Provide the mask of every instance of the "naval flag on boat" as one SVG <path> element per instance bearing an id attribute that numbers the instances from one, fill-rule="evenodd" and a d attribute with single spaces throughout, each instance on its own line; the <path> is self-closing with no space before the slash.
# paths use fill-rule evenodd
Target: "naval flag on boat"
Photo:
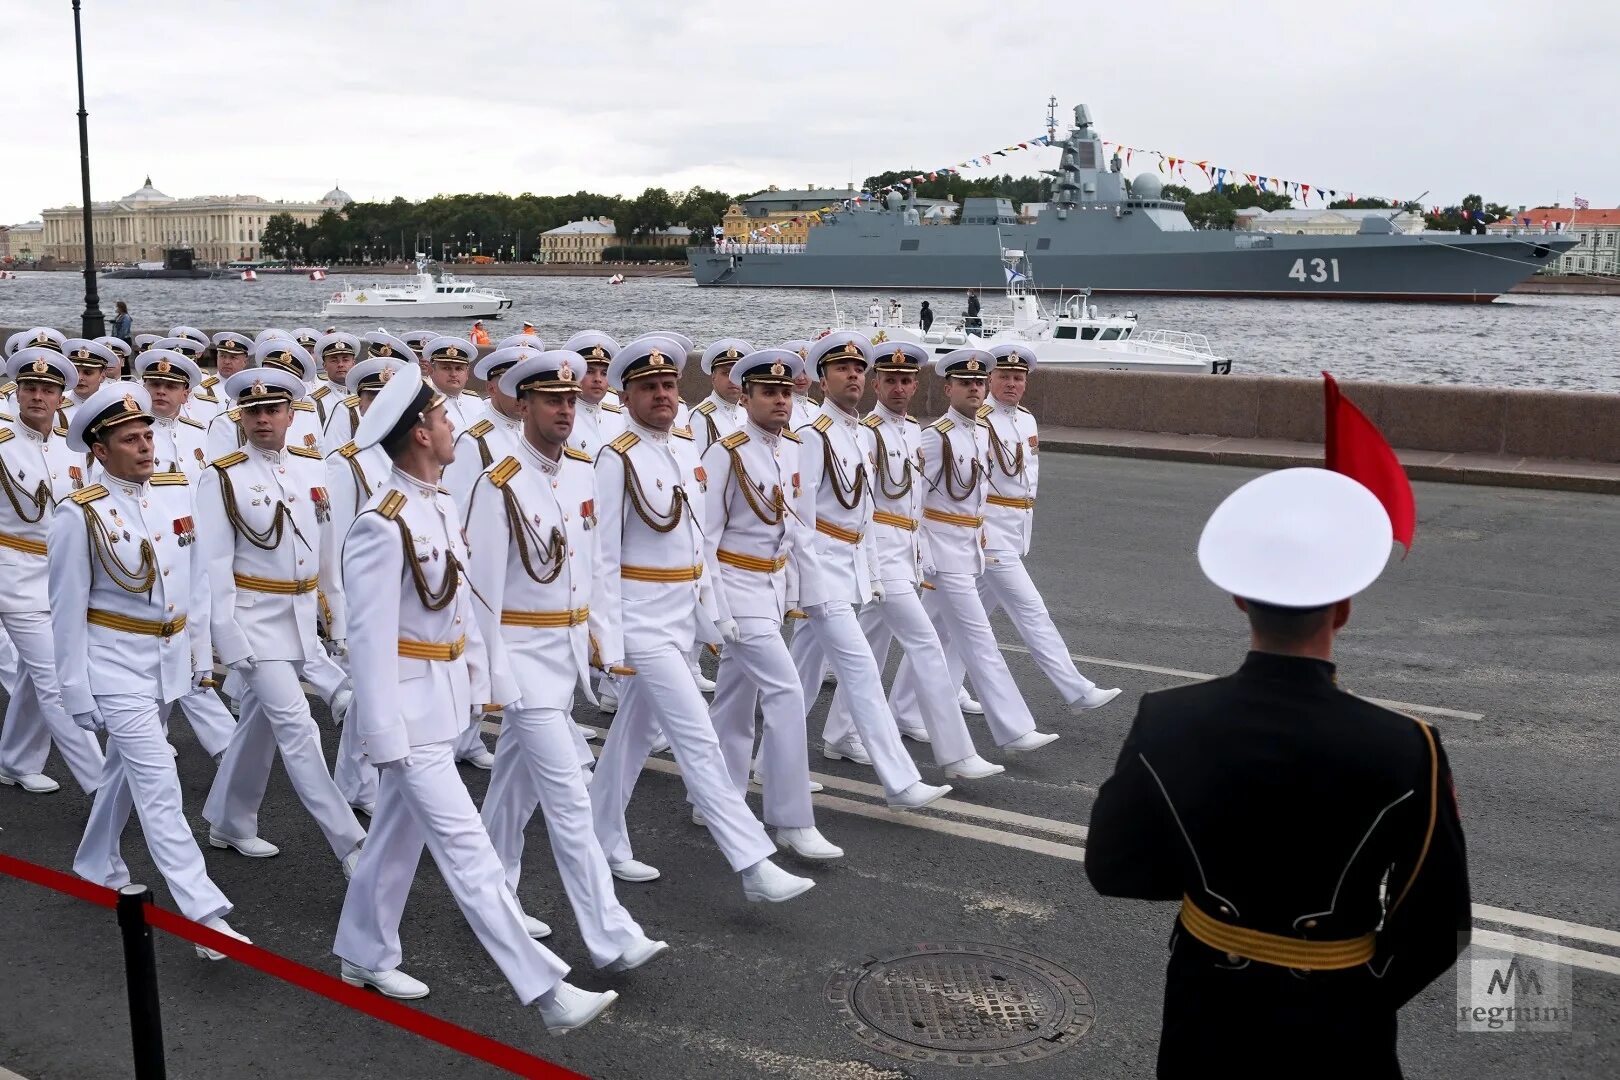
<path id="1" fill-rule="evenodd" d="M 1025 280 L 1025 275 L 1018 270 L 1011 266 L 1004 267 L 1007 280 L 1007 284 L 1011 285 L 1015 282 Z"/>

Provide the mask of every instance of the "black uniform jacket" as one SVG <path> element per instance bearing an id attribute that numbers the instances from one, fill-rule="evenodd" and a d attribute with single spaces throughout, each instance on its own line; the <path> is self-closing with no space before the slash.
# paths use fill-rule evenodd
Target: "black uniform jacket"
<path id="1" fill-rule="evenodd" d="M 1465 848 L 1448 764 L 1437 734 L 1416 720 L 1355 697 L 1336 686 L 1331 662 L 1253 651 L 1235 675 L 1144 696 L 1111 778 L 1102 786 L 1091 817 L 1085 864 L 1089 879 L 1101 894 L 1155 900 L 1188 900 L 1210 921 L 1298 940 L 1341 942 L 1377 931 L 1372 959 L 1337 970 L 1299 970 L 1211 947 L 1188 931 L 1185 907 L 1172 933 L 1159 1060 L 1160 1077 L 1205 1076 L 1221 1065 L 1244 1077 L 1398 1077 L 1396 1011 L 1450 966 L 1467 942 L 1471 919 Z"/>

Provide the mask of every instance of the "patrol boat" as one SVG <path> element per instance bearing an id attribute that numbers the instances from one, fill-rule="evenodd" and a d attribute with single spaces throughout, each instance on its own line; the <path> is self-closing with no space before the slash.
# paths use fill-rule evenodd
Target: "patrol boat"
<path id="1" fill-rule="evenodd" d="M 1181 202 L 1163 197 L 1159 175 L 1145 172 L 1127 186 L 1118 154 L 1107 160 L 1086 105 L 1078 105 L 1052 180 L 1052 198 L 1033 224 L 1021 224 L 1006 198 L 965 198 L 959 224 L 924 224 L 913 199 L 892 191 L 878 206 L 848 206 L 825 216 L 803 245 L 745 245 L 742 251 L 689 248 L 689 262 L 696 283 L 703 286 L 934 289 L 998 288 L 1004 283 L 1000 254 L 1006 247 L 1026 251 L 1044 288 L 1114 293 L 1371 300 L 1489 302 L 1550 263 L 1577 243 L 1573 237 L 1396 232 L 1388 219 L 1375 215 L 1365 218 L 1356 234 L 1321 236 L 1193 229 Z"/>
<path id="2" fill-rule="evenodd" d="M 390 309 L 406 313 L 412 318 L 456 318 L 493 316 L 513 306 L 513 299 L 501 293 L 457 281 L 453 275 L 431 267 L 426 256 L 418 253 L 415 262 L 416 275 L 403 284 L 375 284 L 365 287 L 340 289 L 329 298 L 322 311 L 322 317 L 362 315 L 367 316 Z"/>

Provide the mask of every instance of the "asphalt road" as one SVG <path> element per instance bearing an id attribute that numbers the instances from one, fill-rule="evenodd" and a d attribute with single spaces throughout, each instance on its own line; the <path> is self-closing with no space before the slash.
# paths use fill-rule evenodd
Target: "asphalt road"
<path id="1" fill-rule="evenodd" d="M 813 770 L 833 778 L 817 812 L 824 832 L 849 853 L 842 862 L 805 867 L 819 887 L 787 906 L 749 905 L 704 830 L 692 826 L 667 758 L 645 775 L 630 811 L 638 855 L 665 871 L 660 882 L 618 887 L 626 906 L 673 950 L 641 972 L 607 977 L 590 970 L 536 820 L 522 888 L 525 907 L 554 926 L 551 942 L 585 987 L 620 989 L 623 998 L 603 1022 L 561 1039 L 548 1038 L 475 942 L 429 859 L 424 859 L 404 922 L 405 969 L 433 987 L 425 1010 L 598 1078 L 765 1077 L 793 1080 L 1122 1077 L 1152 1076 L 1171 906 L 1099 899 L 1086 884 L 1079 861 L 1091 800 L 1111 766 L 1140 694 L 1234 667 L 1245 649 L 1239 614 L 1198 575 L 1192 551 L 1205 514 L 1251 470 L 1047 454 L 1033 573 L 1074 653 L 1118 662 L 1081 664 L 1094 678 L 1127 692 L 1107 709 L 1074 720 L 1025 654 L 1009 652 L 1012 669 L 1039 718 L 1064 738 L 992 780 L 959 786 L 948 807 L 903 819 L 878 808 L 869 770 L 813 757 Z M 1402 1013 L 1401 1053 L 1409 1076 L 1608 1077 L 1620 1074 L 1620 904 L 1616 878 L 1616 756 L 1611 715 L 1620 691 L 1620 622 L 1613 603 L 1620 501 L 1599 496 L 1420 484 L 1417 544 L 1359 603 L 1340 648 L 1341 680 L 1363 694 L 1421 706 L 1445 735 L 1468 833 L 1475 902 L 1494 908 L 1477 925 L 1534 952 L 1555 941 L 1572 951 L 1572 1033 L 1458 1033 L 1455 984 L 1447 975 Z M 1096 1024 L 1069 1050 L 1045 1060 L 990 1069 L 901 1061 L 853 1041 L 825 996 L 829 977 L 857 969 L 869 955 L 913 942 L 985 942 L 1040 954 L 1082 978 L 1096 1002 Z M 498 1072 L 231 963 L 203 964 L 185 944 L 159 935 L 160 982 L 170 1077 L 473 1077 Z M 128 1031 L 118 934 L 110 912 L 0 878 L 0 1064 L 32 1080 L 130 1076 Z M 236 905 L 231 922 L 261 945 L 335 974 L 330 946 L 345 884 L 320 835 L 277 771 L 260 828 L 284 853 L 264 862 L 208 850 L 210 870 Z M 43 798 L 0 787 L 0 851 L 67 870 L 89 803 L 66 788 Z M 173 725 L 193 829 L 214 770 L 180 719 Z M 169 903 L 132 823 L 123 848 L 134 873 Z M 488 776 L 462 770 L 478 799 Z M 914 748 L 926 778 L 935 774 L 925 748 Z"/>

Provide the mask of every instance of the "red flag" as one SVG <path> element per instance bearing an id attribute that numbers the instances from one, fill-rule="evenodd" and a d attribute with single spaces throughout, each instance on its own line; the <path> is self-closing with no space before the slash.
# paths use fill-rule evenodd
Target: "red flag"
<path id="1" fill-rule="evenodd" d="M 1324 370 L 1325 430 L 1325 467 L 1356 480 L 1369 489 L 1384 506 L 1391 520 L 1394 538 L 1410 551 L 1414 536 L 1416 519 L 1414 494 L 1409 480 L 1395 453 L 1376 426 L 1352 403 L 1342 395 L 1334 378 Z"/>

